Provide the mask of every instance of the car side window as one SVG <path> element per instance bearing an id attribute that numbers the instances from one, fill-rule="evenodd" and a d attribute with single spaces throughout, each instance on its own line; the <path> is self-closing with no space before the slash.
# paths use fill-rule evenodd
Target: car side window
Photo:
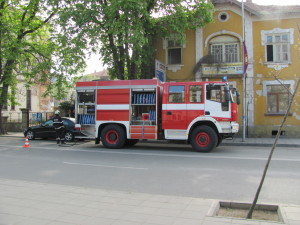
<path id="1" fill-rule="evenodd" d="M 53 125 L 53 121 L 51 120 L 49 120 L 45 122 L 44 125 L 44 126 L 48 127 L 52 127 Z"/>

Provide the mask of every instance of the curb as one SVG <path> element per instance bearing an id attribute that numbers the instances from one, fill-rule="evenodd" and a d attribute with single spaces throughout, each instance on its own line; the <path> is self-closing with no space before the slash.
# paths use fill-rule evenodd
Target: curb
<path id="1" fill-rule="evenodd" d="M 223 143 L 219 146 L 246 146 L 267 147 L 271 147 L 273 146 L 273 142 L 272 144 L 270 143 L 253 143 L 245 142 L 243 143 Z M 276 144 L 276 147 L 300 147 L 300 144 Z"/>
<path id="2" fill-rule="evenodd" d="M 273 143 L 262 143 L 244 142 L 228 142 L 224 141 L 219 145 L 222 146 L 244 146 L 263 147 L 272 147 L 273 145 Z M 178 141 L 160 140 L 141 140 L 140 143 L 147 143 L 166 144 L 180 144 L 178 145 L 186 144 L 185 141 Z M 300 142 L 299 144 L 291 143 L 292 144 L 284 143 L 280 143 L 275 146 L 277 147 L 288 147 L 295 148 L 300 147 Z M 24 134 L 3 134 L 5 135 L 0 135 L 0 138 L 4 137 L 9 138 L 11 137 L 16 138 L 26 138 L 22 135 Z"/>

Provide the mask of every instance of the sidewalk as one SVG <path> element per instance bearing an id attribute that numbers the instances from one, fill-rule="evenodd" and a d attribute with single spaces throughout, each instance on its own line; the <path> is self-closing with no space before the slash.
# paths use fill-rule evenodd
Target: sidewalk
<path id="1" fill-rule="evenodd" d="M 273 145 L 275 141 L 275 137 L 273 138 L 246 138 L 243 142 L 242 138 L 235 138 L 231 140 L 223 140 L 222 144 L 220 145 L 242 146 L 265 146 L 263 147 L 269 146 L 273 146 Z M 278 139 L 277 146 L 282 147 L 300 147 L 300 139 L 295 138 L 291 138 L 281 137 Z"/>
<path id="2" fill-rule="evenodd" d="M 262 146 L 266 147 L 269 146 L 271 147 L 275 141 L 275 137 L 273 138 L 246 138 L 244 142 L 241 138 L 237 137 L 230 140 L 223 140 L 221 145 L 234 146 Z M 277 143 L 277 146 L 282 147 L 300 147 L 300 137 L 299 139 L 295 138 L 292 138 L 280 137 Z M 2 137 L 17 137 L 24 138 L 24 134 L 21 132 L 8 132 L 10 133 L 4 135 L 0 135 L 0 139 Z M 162 141 L 161 143 L 167 143 L 166 141 Z"/>
<path id="3" fill-rule="evenodd" d="M 69 186 L 14 180 L 0 179 L 0 224 L 3 225 L 273 225 L 277 224 L 300 225 L 300 205 L 280 205 L 281 212 L 283 215 L 285 223 L 252 220 L 224 217 L 218 217 L 209 215 L 212 210 L 212 206 L 217 204 L 218 200 L 185 197 L 160 195 L 119 191 L 100 189 Z"/>

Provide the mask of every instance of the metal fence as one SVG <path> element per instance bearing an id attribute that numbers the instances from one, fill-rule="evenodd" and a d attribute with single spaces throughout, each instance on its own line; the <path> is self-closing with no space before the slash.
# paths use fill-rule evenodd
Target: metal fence
<path id="1" fill-rule="evenodd" d="M 46 121 L 54 116 L 54 113 L 52 112 L 29 112 L 29 126 L 36 125 L 40 124 Z"/>
<path id="2" fill-rule="evenodd" d="M 29 112 L 28 114 L 26 113 L 25 115 L 21 112 L 5 112 L 5 110 L 2 114 L 2 116 L 8 118 L 2 123 L 9 125 L 22 123 L 22 122 L 26 121 L 26 124 L 30 125 L 28 126 L 38 125 L 49 119 L 54 116 L 54 113 L 52 112 Z M 26 118 L 22 118 L 25 116 Z"/>

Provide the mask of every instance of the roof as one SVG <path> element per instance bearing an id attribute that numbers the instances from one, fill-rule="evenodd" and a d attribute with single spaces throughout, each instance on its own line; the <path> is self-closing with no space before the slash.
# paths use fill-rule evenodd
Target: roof
<path id="1" fill-rule="evenodd" d="M 107 80 L 111 79 L 109 77 L 108 70 L 102 70 L 104 71 L 96 72 L 96 71 L 93 73 L 85 75 L 80 79 L 80 81 L 84 81 L 99 80 Z"/>
<path id="2" fill-rule="evenodd" d="M 245 2 L 244 0 L 244 7 L 246 11 L 257 16 L 265 16 L 277 14 L 284 15 L 288 15 L 290 16 L 294 14 L 300 14 L 300 5 L 290 5 L 286 6 L 272 5 L 261 5 L 254 3 L 250 0 L 246 0 Z M 231 4 L 236 5 L 240 7 L 242 7 L 242 2 L 235 0 L 211 0 L 214 5 L 221 4 Z"/>
<path id="3" fill-rule="evenodd" d="M 212 4 L 216 5 L 219 4 L 228 4 L 235 5 L 239 7 L 242 7 L 242 3 L 240 1 L 234 0 L 211 0 Z M 255 10 L 250 7 L 245 3 L 244 6 L 245 10 L 249 12 L 250 14 L 259 15 L 259 13 Z"/>
<path id="4" fill-rule="evenodd" d="M 100 89 L 104 87 L 105 88 L 110 87 L 108 86 L 114 87 L 117 89 L 122 89 L 122 87 L 130 88 L 131 87 L 148 88 L 148 86 L 156 86 L 160 84 L 161 82 L 157 79 L 138 79 L 134 80 L 111 80 L 105 81 L 101 80 L 89 81 L 81 81 L 76 83 L 76 88 L 79 89 L 86 88 L 90 89 L 91 88 L 95 88 Z"/>

